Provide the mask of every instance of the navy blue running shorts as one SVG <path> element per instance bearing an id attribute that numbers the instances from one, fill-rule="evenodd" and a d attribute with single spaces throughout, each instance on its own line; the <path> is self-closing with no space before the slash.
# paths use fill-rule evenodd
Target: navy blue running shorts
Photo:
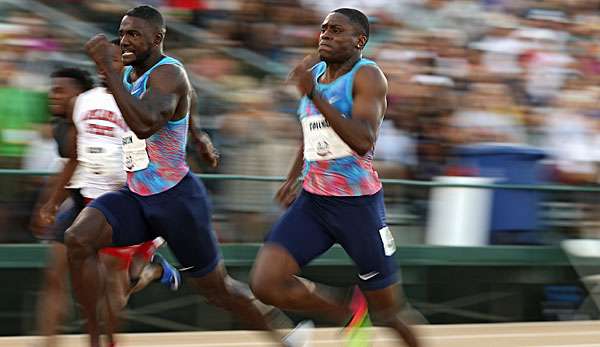
<path id="1" fill-rule="evenodd" d="M 191 269 L 185 272 L 195 277 L 201 277 L 213 271 L 222 258 L 211 225 L 211 207 L 205 187 L 193 174 L 188 173 L 178 184 L 166 191 L 148 196 L 141 196 L 131 191 L 126 186 L 117 191 L 103 194 L 88 205 L 101 211 L 113 229 L 113 246 L 117 247 L 135 245 L 155 238 L 159 236 L 163 237 L 182 267 Z"/>
<path id="2" fill-rule="evenodd" d="M 385 219 L 385 210 L 382 190 L 372 195 L 352 197 L 320 196 L 302 190 L 298 197 L 274 226 L 266 239 L 266 243 L 278 244 L 287 250 L 301 267 L 305 265 L 326 251 L 335 243 L 339 243 L 356 264 L 359 272 L 359 285 L 366 290 L 376 290 L 385 288 L 397 282 L 397 270 L 394 259 L 395 244 Z"/>

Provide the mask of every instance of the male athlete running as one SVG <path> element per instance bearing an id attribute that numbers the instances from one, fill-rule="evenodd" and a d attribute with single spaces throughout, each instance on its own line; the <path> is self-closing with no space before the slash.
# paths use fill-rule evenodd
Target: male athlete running
<path id="1" fill-rule="evenodd" d="M 164 238 L 183 268 L 190 268 L 187 272 L 198 291 L 212 303 L 232 311 L 255 328 L 270 329 L 270 322 L 266 316 L 276 312 L 255 299 L 247 286 L 230 278 L 224 268 L 211 226 L 209 201 L 206 190 L 200 181 L 190 173 L 185 158 L 185 151 L 192 91 L 186 72 L 180 62 L 163 54 L 163 42 L 166 30 L 162 15 L 151 6 L 139 6 L 128 11 L 121 21 L 119 32 L 123 64 L 128 66 L 122 75 L 111 66 L 111 58 L 106 49 L 110 44 L 104 35 L 97 35 L 86 44 L 86 51 L 105 75 L 105 80 L 130 130 L 123 137 L 124 163 L 127 171 L 127 186 L 119 191 L 100 196 L 84 209 L 66 235 L 72 279 L 77 298 L 82 305 L 87 318 L 92 347 L 99 347 L 99 333 L 97 317 L 97 301 L 103 284 L 97 254 L 99 249 L 110 246 L 124 246 L 143 242 L 159 236 Z"/>
<path id="2" fill-rule="evenodd" d="M 330 248 L 335 243 L 339 243 L 355 262 L 359 270 L 360 287 L 366 298 L 372 321 L 395 329 L 410 347 L 419 346 L 410 328 L 399 319 L 400 305 L 394 259 L 395 245 L 392 235 L 386 224 L 382 185 L 372 165 L 373 151 L 379 128 L 386 110 L 387 81 L 382 71 L 373 61 L 361 57 L 369 36 L 369 24 L 366 16 L 358 10 L 343 8 L 331 12 L 322 23 L 318 53 L 318 57 L 307 57 L 293 71 L 291 76 L 303 96 L 298 109 L 304 140 L 286 181 L 275 196 L 279 202 L 289 208 L 273 228 L 258 256 L 253 270 L 251 285 L 256 296 L 264 302 L 286 310 L 321 313 L 343 322 L 350 320 L 352 324 L 362 321 L 367 312 L 362 294 L 357 290 L 351 303 L 330 289 L 297 276 L 301 268 Z M 297 181 L 301 171 L 304 179 L 302 190 L 296 197 Z"/>
<path id="3" fill-rule="evenodd" d="M 53 136 L 57 145 L 59 156 L 66 160 L 62 170 L 57 176 L 50 179 L 49 187 L 40 199 L 39 206 L 33 216 L 31 226 L 37 238 L 50 242 L 47 266 L 44 272 L 44 280 L 38 304 L 37 327 L 39 334 L 46 337 L 43 343 L 46 347 L 55 346 L 56 342 L 54 336 L 65 317 L 67 305 L 67 273 L 68 269 L 66 248 L 63 243 L 64 232 L 77 215 L 72 213 L 70 208 L 60 213 L 54 226 L 54 216 L 60 204 L 70 194 L 63 188 L 68 182 L 77 165 L 76 160 L 69 160 L 70 157 L 74 158 L 75 128 L 70 117 L 71 100 L 81 93 L 93 88 L 93 81 L 90 75 L 84 70 L 73 68 L 61 68 L 51 73 L 51 84 L 48 96 L 49 108 L 53 118 Z M 78 196 L 73 190 L 73 197 Z"/>

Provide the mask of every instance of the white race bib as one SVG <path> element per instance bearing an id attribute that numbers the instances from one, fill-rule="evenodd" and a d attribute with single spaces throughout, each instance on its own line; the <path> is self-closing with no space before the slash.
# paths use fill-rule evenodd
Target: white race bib
<path id="1" fill-rule="evenodd" d="M 345 143 L 333 129 L 326 120 L 323 115 L 317 115 L 315 116 L 306 117 L 301 120 L 304 138 L 304 159 L 310 161 L 318 161 L 335 159 L 350 156 L 354 153 L 350 147 Z"/>
<path id="2" fill-rule="evenodd" d="M 142 170 L 147 168 L 149 164 L 149 158 L 146 149 L 146 141 L 138 138 L 132 131 L 128 131 L 122 136 L 123 142 L 123 159 L 124 167 L 126 171 L 131 172 Z"/>
<path id="3" fill-rule="evenodd" d="M 100 176 L 104 176 L 109 175 L 116 171 L 114 154 L 107 152 L 110 150 L 103 146 L 85 145 L 83 150 L 79 155 L 79 163 L 84 172 L 91 177 L 99 175 Z"/>
<path id="4" fill-rule="evenodd" d="M 394 254 L 396 250 L 396 246 L 395 241 L 389 227 L 386 226 L 379 230 L 379 233 L 383 244 L 384 250 L 384 252 L 386 256 L 390 256 Z"/>

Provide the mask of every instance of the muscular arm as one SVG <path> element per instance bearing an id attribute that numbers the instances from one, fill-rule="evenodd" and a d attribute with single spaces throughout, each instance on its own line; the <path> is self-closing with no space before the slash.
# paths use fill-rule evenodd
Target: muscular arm
<path id="1" fill-rule="evenodd" d="M 68 160 L 65 164 L 61 172 L 57 176 L 50 188 L 50 196 L 47 203 L 56 206 L 60 205 L 67 197 L 67 193 L 65 187 L 70 181 L 78 165 L 77 154 L 77 133 L 76 128 L 73 123 L 67 134 L 68 152 Z M 67 112 L 67 117 L 72 120 L 73 110 L 76 98 L 70 100 Z"/>
<path id="2" fill-rule="evenodd" d="M 161 128 L 170 120 L 177 120 L 186 114 L 176 115 L 177 106 L 182 97 L 187 97 L 188 87 L 187 77 L 181 67 L 170 64 L 160 66 L 153 71 L 148 79 L 146 90 L 143 96 L 139 99 L 128 92 L 122 84 L 121 77 L 117 71 L 111 69 L 107 74 L 106 81 L 117 103 L 128 126 L 141 140 L 149 137 Z"/>
<path id="3" fill-rule="evenodd" d="M 50 197 L 47 204 L 53 206 L 58 207 L 67 197 L 67 191 L 65 187 L 70 181 L 78 165 L 78 162 L 76 158 L 70 157 L 54 182 L 52 189 L 51 187 Z"/>
<path id="4" fill-rule="evenodd" d="M 65 187 L 70 181 L 78 165 L 77 156 L 77 131 L 73 124 L 67 132 L 67 149 L 68 160 L 58 174 L 50 180 L 39 202 L 40 207 L 34 215 L 31 225 L 33 231 L 37 234 L 41 233 L 46 230 L 46 226 L 50 225 L 53 221 L 56 213 L 61 203 L 67 198 L 68 194 Z M 71 119 L 75 97 L 70 102 L 68 107 L 67 116 Z"/>
<path id="5" fill-rule="evenodd" d="M 298 151 L 294 162 L 289 172 L 286 180 L 282 186 L 280 187 L 275 196 L 275 200 L 279 202 L 282 205 L 286 207 L 290 206 L 295 199 L 297 194 L 299 181 L 298 181 L 303 165 L 303 161 L 304 157 L 303 152 L 303 145 L 301 145 Z"/>
<path id="6" fill-rule="evenodd" d="M 212 148 L 212 143 L 210 139 L 206 133 L 197 130 L 194 118 L 198 111 L 198 98 L 197 94 L 192 87 L 191 93 L 190 104 L 189 132 L 192 140 L 198 147 L 200 153 L 206 152 L 209 148 Z"/>
<path id="7" fill-rule="evenodd" d="M 287 181 L 297 180 L 301 174 L 303 166 L 304 158 L 304 147 L 303 143 L 302 143 L 299 148 L 292 166 L 289 171 L 287 177 Z"/>
<path id="8" fill-rule="evenodd" d="M 387 88 L 387 82 L 384 75 L 378 68 L 370 66 L 365 66 L 358 71 L 355 76 L 353 90 L 353 101 L 352 118 L 344 118 L 341 113 L 324 98 L 316 93 L 313 98 L 313 102 L 334 130 L 349 147 L 360 155 L 363 155 L 373 148 L 377 137 L 377 130 L 386 110 L 387 104 L 386 100 Z"/>
<path id="9" fill-rule="evenodd" d="M 196 147 L 197 153 L 212 167 L 216 167 L 218 164 L 219 154 L 207 133 L 197 130 L 194 117 L 197 112 L 197 107 L 198 103 L 197 99 L 197 95 L 194 89 L 192 87 L 191 93 L 189 123 L 189 132 L 193 143 Z"/>

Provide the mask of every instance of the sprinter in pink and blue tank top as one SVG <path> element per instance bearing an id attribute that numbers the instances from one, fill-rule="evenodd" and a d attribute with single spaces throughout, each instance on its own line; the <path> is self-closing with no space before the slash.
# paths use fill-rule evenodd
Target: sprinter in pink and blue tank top
<path id="1" fill-rule="evenodd" d="M 372 61 L 363 58 L 361 53 L 369 37 L 369 25 L 366 16 L 358 10 L 343 8 L 331 12 L 322 23 L 318 57 L 308 57 L 298 65 L 291 75 L 302 95 L 298 112 L 303 131 L 303 142 L 287 180 L 278 192 L 276 198 L 288 209 L 269 234 L 256 260 L 250 285 L 256 296 L 264 302 L 285 310 L 322 313 L 347 324 L 349 330 L 365 322 L 368 310 L 374 323 L 395 329 L 408 347 L 415 347 L 419 345 L 412 331 L 397 315 L 402 305 L 399 300 L 397 271 L 394 260 L 395 247 L 394 240 L 385 220 L 382 185 L 372 165 L 374 145 L 386 108 L 387 81 L 379 67 Z M 322 285 L 298 277 L 301 268 L 326 251 L 338 242 L 353 260 L 359 270 L 358 281 L 360 289 L 356 288 L 350 301 L 344 295 Z M 303 178 L 302 188 L 297 197 L 295 188 L 300 174 Z"/>
<path id="2" fill-rule="evenodd" d="M 151 6 L 139 6 L 128 11 L 121 21 L 119 32 L 123 64 L 128 66 L 122 76 L 111 67 L 107 37 L 99 34 L 86 43 L 87 52 L 105 76 L 105 81 L 115 100 L 130 131 L 123 135 L 123 162 L 128 184 L 120 190 L 102 195 L 85 208 L 66 233 L 65 242 L 67 246 L 73 286 L 88 322 L 87 326 L 92 347 L 100 347 L 99 331 L 96 308 L 102 286 L 97 252 L 104 247 L 133 245 L 162 236 L 181 265 L 186 268 L 193 286 L 212 303 L 231 311 L 247 322 L 252 329 L 271 329 L 270 322 L 266 317 L 275 317 L 274 307 L 268 307 L 254 298 L 247 286 L 230 278 L 225 270 L 211 225 L 210 205 L 205 187 L 190 171 L 185 159 L 185 154 L 192 90 L 186 73 L 181 63 L 163 54 L 165 27 L 163 16 Z M 203 137 L 205 150 L 213 148 L 207 137 Z M 216 153 L 208 153 L 209 162 L 216 160 Z"/>

